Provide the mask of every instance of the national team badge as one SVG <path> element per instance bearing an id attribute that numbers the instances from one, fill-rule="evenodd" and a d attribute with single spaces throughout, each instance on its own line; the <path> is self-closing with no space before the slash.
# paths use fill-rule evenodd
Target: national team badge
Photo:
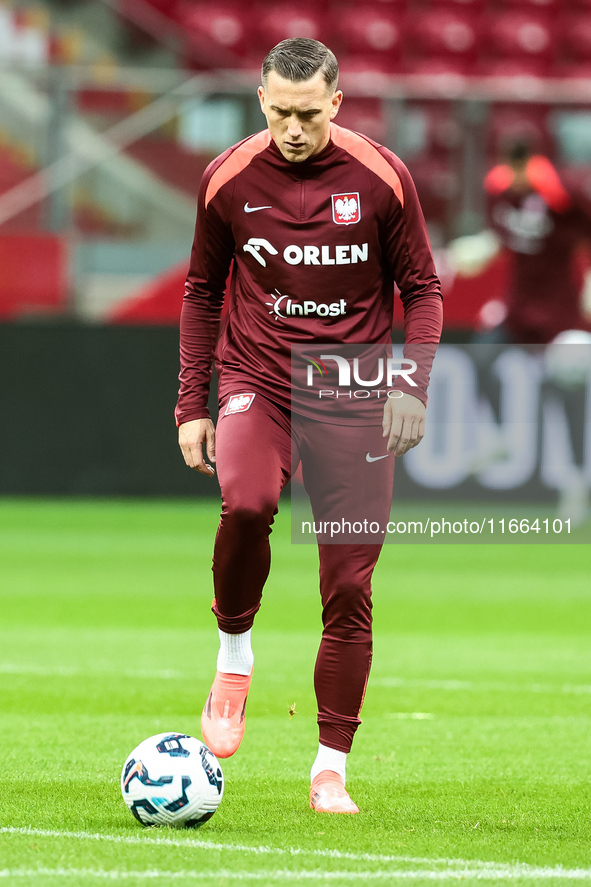
<path id="1" fill-rule="evenodd" d="M 361 216 L 359 192 L 351 192 L 349 193 L 335 194 L 331 195 L 333 220 L 336 224 L 343 224 L 347 225 L 356 223 L 360 220 Z"/>
<path id="2" fill-rule="evenodd" d="M 224 415 L 227 415 L 246 411 L 250 408 L 255 397 L 255 393 L 250 393 L 246 394 L 239 394 L 230 396 L 226 408 Z"/>

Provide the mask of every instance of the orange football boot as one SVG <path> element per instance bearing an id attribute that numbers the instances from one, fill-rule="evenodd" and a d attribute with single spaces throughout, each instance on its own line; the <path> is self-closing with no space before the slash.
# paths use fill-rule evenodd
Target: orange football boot
<path id="1" fill-rule="evenodd" d="M 358 807 L 351 799 L 345 788 L 343 781 L 336 772 L 329 770 L 323 770 L 313 779 L 310 791 L 310 808 L 318 812 L 335 813 L 355 814 L 360 812 Z"/>
<path id="2" fill-rule="evenodd" d="M 227 758 L 235 753 L 243 738 L 245 727 L 245 709 L 253 671 L 247 676 L 217 672 L 201 718 L 201 729 L 205 744 L 218 758 Z"/>

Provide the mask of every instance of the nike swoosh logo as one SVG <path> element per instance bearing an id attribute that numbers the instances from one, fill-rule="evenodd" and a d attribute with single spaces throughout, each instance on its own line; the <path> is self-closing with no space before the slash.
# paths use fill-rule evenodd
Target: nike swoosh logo
<path id="1" fill-rule="evenodd" d="M 253 207 L 249 206 L 248 201 L 244 206 L 244 211 L 248 213 L 254 212 L 265 209 L 269 209 L 273 207 L 271 206 L 259 206 Z"/>
<path id="2" fill-rule="evenodd" d="M 369 452 L 366 455 L 366 461 L 369 463 L 381 460 L 382 459 L 386 458 L 391 454 L 386 454 L 381 456 L 373 457 L 371 456 Z"/>

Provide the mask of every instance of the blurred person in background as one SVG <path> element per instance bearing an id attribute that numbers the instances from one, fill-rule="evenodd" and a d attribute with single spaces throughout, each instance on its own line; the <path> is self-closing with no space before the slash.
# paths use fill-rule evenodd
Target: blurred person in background
<path id="1" fill-rule="evenodd" d="M 318 446 L 323 421 L 302 424 L 291 402 L 291 347 L 335 342 L 391 347 L 395 280 L 404 306 L 406 344 L 437 344 L 441 332 L 442 302 L 422 212 L 409 172 L 395 155 L 367 138 L 334 125 L 343 94 L 337 89 L 338 65 L 333 53 L 318 41 L 296 37 L 279 43 L 264 60 L 258 96 L 269 128 L 228 149 L 207 168 L 201 184 L 195 237 L 181 316 L 181 383 L 176 413 L 180 446 L 187 465 L 208 476 L 215 473 L 203 456 L 216 463 L 222 495 L 222 515 L 214 547 L 214 607 L 220 639 L 216 676 L 201 719 L 203 738 L 215 754 L 225 758 L 237 751 L 244 733 L 245 711 L 254 661 L 250 635 L 270 566 L 269 536 L 281 491 L 293 473 L 292 432 L 311 499 L 324 484 L 324 498 L 340 501 L 350 488 L 352 476 L 368 489 L 378 491 L 372 504 L 388 521 L 395 459 L 422 439 L 429 366 L 416 387 L 379 403 L 378 421 L 370 425 L 372 455 L 358 446 L 358 427 L 340 422 L 338 446 Z M 318 812 L 359 813 L 345 788 L 346 762 L 357 727 L 372 658 L 371 577 L 383 543 L 325 544 L 319 536 L 320 584 L 324 626 L 314 674 L 320 742 L 311 773 L 310 806 Z M 221 412 L 215 430 L 206 405 L 228 273 L 231 266 L 230 306 L 216 351 Z"/>
<path id="2" fill-rule="evenodd" d="M 499 303 L 485 305 L 481 311 L 482 327 L 475 341 L 494 344 L 514 343 L 531 344 L 547 344 L 563 331 L 589 327 L 591 316 L 591 276 L 586 277 L 582 290 L 574 259 L 581 246 L 591 243 L 591 214 L 575 194 L 569 192 L 549 159 L 535 151 L 532 141 L 526 137 L 515 137 L 505 141 L 501 151 L 501 161 L 490 170 L 484 180 L 488 209 L 489 228 L 479 234 L 458 238 L 449 245 L 449 256 L 456 273 L 462 276 L 477 276 L 503 249 L 510 256 L 508 288 Z"/>
<path id="3" fill-rule="evenodd" d="M 478 234 L 459 238 L 449 245 L 449 256 L 457 274 L 469 277 L 479 275 L 504 249 L 510 258 L 508 287 L 503 300 L 486 303 L 480 311 L 480 329 L 472 341 L 483 345 L 530 344 L 547 346 L 540 367 L 543 407 L 540 413 L 540 436 L 544 413 L 556 416 L 556 410 L 562 411 L 567 418 L 574 461 L 569 472 L 564 474 L 558 488 L 558 517 L 571 520 L 573 527 L 585 522 L 589 514 L 589 482 L 584 469 L 584 426 L 586 387 L 591 375 L 591 271 L 586 272 L 581 283 L 576 263 L 577 252 L 591 245 L 591 214 L 579 196 L 566 188 L 550 159 L 536 152 L 531 138 L 523 136 L 504 140 L 499 163 L 490 170 L 484 179 L 490 228 Z M 478 466 L 504 458 L 502 449 L 478 459 Z M 490 371 L 490 354 L 488 350 L 482 353 L 481 382 Z"/>

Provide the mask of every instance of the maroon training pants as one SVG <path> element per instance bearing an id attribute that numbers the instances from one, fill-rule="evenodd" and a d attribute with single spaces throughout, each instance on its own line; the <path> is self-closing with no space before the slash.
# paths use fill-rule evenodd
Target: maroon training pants
<path id="1" fill-rule="evenodd" d="M 395 456 L 367 461 L 368 445 L 373 457 L 387 453 L 381 427 L 331 426 L 297 417 L 256 393 L 248 409 L 225 415 L 226 398 L 222 404 L 216 432 L 216 466 L 222 493 L 222 514 L 214 546 L 213 565 L 215 598 L 213 607 L 220 629 L 228 633 L 242 633 L 252 626 L 270 568 L 269 536 L 281 492 L 301 459 L 304 481 L 315 517 L 325 514 L 349 516 L 353 504 L 357 515 L 364 515 L 384 527 L 389 518 Z M 321 744 L 348 753 L 357 727 L 370 668 L 372 652 L 371 577 L 381 549 L 382 537 L 374 543 L 341 544 L 325 543 L 319 537 L 320 589 L 323 611 L 323 632 L 315 668 L 314 681 Z"/>

